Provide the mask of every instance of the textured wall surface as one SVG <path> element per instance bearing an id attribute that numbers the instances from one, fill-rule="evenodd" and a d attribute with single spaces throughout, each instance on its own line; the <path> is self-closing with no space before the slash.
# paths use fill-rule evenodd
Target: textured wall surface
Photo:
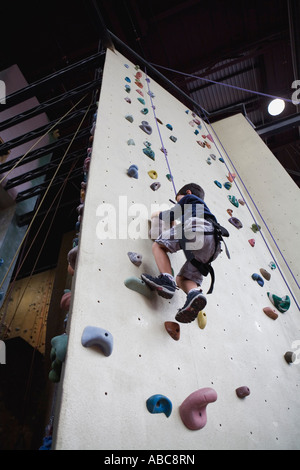
<path id="1" fill-rule="evenodd" d="M 234 183 L 229 191 L 222 185 L 227 181 L 228 169 L 234 171 L 223 149 L 205 138 L 210 130 L 201 122 L 202 128 L 198 129 L 191 112 L 150 78 L 148 83 L 143 71 L 140 81 L 144 88 L 135 85 L 135 65 L 120 54 L 108 50 L 107 54 L 98 113 L 74 278 L 68 328 L 69 344 L 59 387 L 60 391 L 55 418 L 54 448 L 62 449 L 299 449 L 300 435 L 299 370 L 298 357 L 292 365 L 284 360 L 285 351 L 296 351 L 300 340 L 300 322 L 297 302 L 290 293 L 279 269 L 281 261 L 276 254 L 272 255 L 262 236 L 267 234 L 263 226 L 260 234 L 251 230 L 253 222 L 251 200 L 245 188 L 240 193 Z M 190 324 L 180 324 L 180 341 L 174 341 L 166 331 L 164 321 L 173 321 L 177 310 L 185 302 L 185 295 L 179 290 L 170 301 L 154 295 L 149 299 L 126 287 L 124 281 L 132 276 L 139 277 L 142 272 L 158 274 L 151 250 L 152 242 L 147 236 L 149 218 L 154 204 L 168 204 L 179 188 L 190 181 L 204 186 L 206 204 L 230 233 L 227 243 L 231 256 L 229 261 L 223 251 L 215 262 L 216 282 L 205 309 L 207 324 L 203 330 L 199 328 L 197 320 Z M 234 120 L 224 120 L 216 130 L 217 134 L 226 136 L 226 152 L 245 140 L 252 164 L 245 170 L 251 192 L 256 192 L 257 184 L 257 160 L 274 158 L 241 115 Z M 219 397 L 207 407 L 207 424 L 203 429 L 194 431 L 187 429 L 180 418 L 179 406 L 193 391 L 211 386 Z M 106 357 L 100 349 L 82 347 L 81 338 L 86 326 L 101 327 L 113 336 L 113 352 Z M 274 321 L 265 315 L 262 309 L 267 306 L 273 307 L 267 296 L 267 291 L 280 296 L 289 294 L 291 299 L 290 309 Z M 163 394 L 172 402 L 173 410 L 168 418 L 162 413 L 150 414 L 145 401 L 154 394 Z M 257 204 L 279 191 L 276 184 L 262 187 L 256 200 Z M 262 287 L 251 277 L 254 272 L 260 274 L 260 268 L 266 269 L 272 276 Z M 268 179 L 285 178 L 284 170 L 270 163 L 268 170 Z M 170 254 L 173 271 L 177 273 L 185 259 L 182 253 Z M 127 254 L 130 250 L 143 256 L 140 268 L 131 263 Z M 235 389 L 245 385 L 252 393 L 242 400 L 237 397 Z M 144 141 L 150 142 L 155 155 L 154 161 L 143 153 Z M 229 222 L 229 208 L 244 226 L 239 230 Z M 244 197 L 247 205 L 232 206 L 229 196 Z M 117 218 L 116 225 L 110 224 L 103 210 L 109 208 Z M 128 177 L 127 170 L 133 164 L 138 166 L 138 179 Z M 153 132 L 149 136 L 139 127 L 144 119 L 150 124 Z M 117 235 L 114 239 L 99 236 L 109 229 Z M 155 181 L 162 183 L 160 189 L 154 192 L 149 187 Z M 152 180 L 147 173 L 151 170 L 157 171 L 158 180 Z M 203 284 L 204 293 L 208 291 L 210 280 L 205 278 Z M 272 271 L 268 264 L 275 259 L 279 266 Z M 285 183 L 285 194 L 293 183 L 289 178 Z M 141 96 L 136 90 L 143 91 L 145 106 L 138 101 Z M 211 148 L 200 146 L 197 141 L 210 143 Z M 155 94 L 151 102 L 147 86 Z M 162 145 L 167 151 L 168 162 L 161 150 Z M 207 158 L 212 154 L 216 156 L 208 165 Z M 148 115 L 140 113 L 144 107 L 149 109 Z M 136 145 L 128 145 L 127 140 L 133 138 Z M 253 237 L 255 242 L 254 248 L 247 241 Z M 296 244 L 296 235 L 291 234 L 291 242 Z M 133 123 L 124 117 L 132 114 Z M 166 177 L 171 171 L 173 183 Z M 296 300 L 295 286 L 291 286 L 292 292 Z M 124 88 L 127 84 L 131 89 L 128 94 Z M 277 238 L 286 236 L 278 231 Z M 238 131 L 241 141 L 235 141 Z M 236 169 L 241 162 L 236 158 Z M 222 154 L 225 162 L 218 160 Z"/>

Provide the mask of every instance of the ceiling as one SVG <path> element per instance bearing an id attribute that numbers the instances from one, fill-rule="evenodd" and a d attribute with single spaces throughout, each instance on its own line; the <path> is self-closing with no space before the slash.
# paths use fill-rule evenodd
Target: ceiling
<path id="1" fill-rule="evenodd" d="M 237 112 L 243 112 L 296 183 L 300 187 L 300 158 L 299 119 L 297 106 L 287 101 L 281 117 L 271 117 L 266 110 L 272 95 L 291 100 L 293 81 L 300 77 L 299 42 L 298 43 L 300 14 L 296 1 L 290 0 L 233 0 L 229 1 L 173 0 L 82 0 L 42 2 L 36 1 L 18 3 L 8 2 L 2 8 L 0 71 L 16 63 L 29 84 L 40 83 L 33 91 L 41 104 L 63 96 L 57 104 L 46 109 L 49 121 L 55 121 L 76 102 L 77 95 L 67 95 L 73 89 L 101 78 L 101 71 L 104 61 L 103 55 L 83 66 L 72 69 L 73 65 L 97 53 L 111 43 L 125 55 L 132 55 L 128 47 L 167 78 L 154 77 L 182 101 L 190 99 L 201 107 L 212 122 Z M 74 229 L 77 218 L 76 208 L 79 203 L 79 190 L 82 179 L 82 162 L 89 144 L 89 132 L 94 110 L 93 106 L 82 127 L 88 130 L 73 145 L 74 158 L 66 161 L 47 197 L 29 235 L 28 244 L 41 227 L 33 249 L 37 253 L 52 223 L 48 242 L 36 266 L 36 271 L 55 266 L 63 233 Z M 60 141 L 73 135 L 81 118 L 82 114 L 59 126 Z M 46 182 L 50 180 L 64 147 L 58 147 L 52 154 L 52 165 L 45 174 Z M 59 205 L 50 207 L 63 181 L 67 181 Z M 80 105 L 83 110 L 95 96 L 95 86 Z M 29 256 L 19 276 L 28 274 L 32 268 L 32 260 Z M 31 220 L 32 213 L 19 222 L 24 224 Z M 72 177 L 65 179 L 73 163 Z M 45 189 L 43 185 L 37 194 L 41 198 Z M 49 213 L 42 228 L 41 223 L 49 209 Z M 43 79 L 51 74 L 55 77 L 49 81 Z M 66 68 L 69 72 L 59 74 Z M 178 88 L 172 88 L 170 81 Z"/>

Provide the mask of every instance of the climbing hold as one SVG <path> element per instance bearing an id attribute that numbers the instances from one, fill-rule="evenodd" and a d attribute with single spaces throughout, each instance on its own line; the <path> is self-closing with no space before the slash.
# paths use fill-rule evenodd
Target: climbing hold
<path id="1" fill-rule="evenodd" d="M 211 159 L 209 156 L 206 161 L 209 165 L 212 163 Z"/>
<path id="2" fill-rule="evenodd" d="M 206 408 L 208 404 L 217 401 L 217 394 L 215 390 L 211 388 L 204 388 L 196 391 L 189 395 L 183 402 L 180 406 L 179 410 L 182 421 L 187 428 L 191 430 L 195 430 L 202 429 L 206 425 L 207 421 L 207 415 Z"/>
<path id="3" fill-rule="evenodd" d="M 124 98 L 126 102 L 129 102 L 127 103 L 131 104 L 131 99 L 129 97 L 125 97 L 127 98 Z"/>
<path id="4" fill-rule="evenodd" d="M 135 143 L 133 139 L 129 139 L 127 142 L 128 145 L 135 145 Z"/>
<path id="5" fill-rule="evenodd" d="M 131 89 L 132 88 L 128 85 L 125 85 L 125 91 L 128 93 L 130 93 Z"/>
<path id="6" fill-rule="evenodd" d="M 154 191 L 158 190 L 161 186 L 162 185 L 158 182 L 155 182 L 151 184 L 150 187 L 153 191 Z"/>
<path id="7" fill-rule="evenodd" d="M 245 205 L 245 201 L 244 200 L 240 198 L 241 199 L 238 199 L 239 204 L 243 206 Z"/>
<path id="8" fill-rule="evenodd" d="M 204 329 L 206 327 L 207 321 L 207 317 L 205 312 L 201 311 L 198 314 L 197 321 L 198 319 L 198 325 L 200 329 Z"/>
<path id="9" fill-rule="evenodd" d="M 242 386 L 236 389 L 236 393 L 239 398 L 243 398 L 250 395 L 250 389 L 246 386 Z"/>
<path id="10" fill-rule="evenodd" d="M 197 125 L 198 127 L 201 123 L 200 120 L 196 118 L 193 119 L 193 120 Z"/>
<path id="11" fill-rule="evenodd" d="M 64 362 L 66 354 L 68 341 L 68 335 L 66 334 L 62 334 L 51 339 L 51 344 L 53 351 L 52 350 L 53 355 L 55 352 L 55 358 L 62 362 Z"/>
<path id="12" fill-rule="evenodd" d="M 136 70 L 139 70 L 140 68 L 141 67 L 137 64 L 134 66 Z"/>
<path id="13" fill-rule="evenodd" d="M 151 146 L 151 143 L 148 141 L 144 141 L 143 144 L 148 148 L 152 147 Z"/>
<path id="14" fill-rule="evenodd" d="M 174 142 L 174 144 L 177 140 L 178 139 L 174 136 L 170 136 L 170 140 Z"/>
<path id="15" fill-rule="evenodd" d="M 232 217 L 233 211 L 232 209 L 227 209 L 227 213 Z"/>
<path id="16" fill-rule="evenodd" d="M 172 404 L 171 402 L 166 396 L 157 394 L 148 398 L 146 405 L 149 412 L 153 414 L 160 413 L 164 413 L 168 418 L 171 414 L 172 410 Z"/>
<path id="17" fill-rule="evenodd" d="M 235 196 L 233 196 L 229 195 L 228 198 L 231 203 L 236 207 L 239 207 L 239 203 Z"/>
<path id="18" fill-rule="evenodd" d="M 166 127 L 170 130 L 172 131 L 173 129 L 172 125 L 168 124 L 166 124 Z"/>
<path id="19" fill-rule="evenodd" d="M 263 312 L 270 318 L 274 320 L 276 320 L 278 318 L 278 314 L 276 313 L 274 309 L 272 309 L 269 307 L 265 307 L 264 309 L 263 307 Z"/>
<path id="20" fill-rule="evenodd" d="M 263 268 L 260 268 L 260 272 L 262 275 L 266 280 L 270 280 L 271 276 L 271 274 Z"/>
<path id="21" fill-rule="evenodd" d="M 145 100 L 142 98 L 137 98 L 137 99 L 141 104 L 145 105 Z"/>
<path id="22" fill-rule="evenodd" d="M 150 178 L 155 179 L 157 179 L 158 175 L 156 171 L 155 170 L 152 170 L 148 171 L 148 176 L 149 174 Z"/>
<path id="23" fill-rule="evenodd" d="M 242 222 L 237 218 L 236 217 L 232 217 L 227 220 L 238 229 L 241 229 L 243 226 Z"/>
<path id="24" fill-rule="evenodd" d="M 141 111 L 142 114 L 146 115 L 149 111 L 147 108 L 143 108 Z"/>
<path id="25" fill-rule="evenodd" d="M 148 93 L 148 95 L 152 98 L 156 97 L 155 96 L 153 92 L 149 90 Z"/>
<path id="26" fill-rule="evenodd" d="M 210 154 L 210 157 L 214 160 L 216 160 L 216 156 L 214 154 Z"/>
<path id="27" fill-rule="evenodd" d="M 143 85 L 140 81 L 136 80 L 135 83 L 139 88 L 143 88 Z"/>
<path id="28" fill-rule="evenodd" d="M 195 126 L 195 122 L 193 120 L 188 123 L 193 127 Z"/>
<path id="29" fill-rule="evenodd" d="M 166 149 L 163 147 L 162 146 L 160 150 L 166 155 L 164 156 L 167 156 L 167 149 Z"/>
<path id="30" fill-rule="evenodd" d="M 136 165 L 132 165 L 128 168 L 127 172 L 128 176 L 132 177 L 136 179 L 138 179 L 138 167 Z"/>
<path id="31" fill-rule="evenodd" d="M 149 135 L 152 133 L 152 129 L 148 122 L 146 121 L 142 121 L 141 125 L 139 126 L 143 131 Z"/>
<path id="32" fill-rule="evenodd" d="M 221 157 L 219 159 L 220 162 L 225 163 L 224 159 Z"/>
<path id="33" fill-rule="evenodd" d="M 78 246 L 77 246 L 73 248 L 68 252 L 67 259 L 69 264 L 71 265 L 72 269 L 75 269 L 76 262 L 78 251 Z"/>
<path id="34" fill-rule="evenodd" d="M 126 115 L 125 118 L 126 119 L 130 122 L 132 123 L 134 120 L 133 116 L 131 115 Z"/>
<path id="35" fill-rule="evenodd" d="M 230 173 L 230 171 L 227 177 L 227 179 L 230 181 L 228 182 L 233 182 L 236 176 L 236 174 L 234 173 Z"/>
<path id="36" fill-rule="evenodd" d="M 269 266 L 272 270 L 276 269 L 276 266 L 275 262 L 271 261 L 269 264 Z"/>
<path id="37" fill-rule="evenodd" d="M 249 239 L 248 241 L 251 246 L 254 247 L 255 245 L 255 239 Z"/>
<path id="38" fill-rule="evenodd" d="M 205 144 L 204 143 L 200 141 L 195 141 L 203 148 L 205 148 Z"/>
<path id="39" fill-rule="evenodd" d="M 281 297 L 278 296 L 270 293 L 271 292 L 267 292 L 267 295 L 269 299 L 272 303 L 281 313 L 285 313 L 290 307 L 290 299 L 288 295 Z"/>
<path id="40" fill-rule="evenodd" d="M 142 77 L 142 73 L 139 71 L 138 71 L 135 76 L 136 79 L 140 79 Z"/>
<path id="41" fill-rule="evenodd" d="M 137 266 L 140 266 L 142 262 L 142 255 L 134 252 L 128 252 L 127 254 L 131 262 Z"/>
<path id="42" fill-rule="evenodd" d="M 129 65 L 128 64 L 124 64 L 125 67 L 128 68 L 129 68 Z"/>
<path id="43" fill-rule="evenodd" d="M 113 348 L 113 338 L 110 332 L 102 328 L 92 326 L 88 326 L 84 328 L 81 339 L 81 344 L 85 347 L 91 347 L 96 346 L 100 348 L 104 355 L 108 357 L 112 354 Z"/>
<path id="44" fill-rule="evenodd" d="M 160 119 L 156 117 L 156 121 L 160 124 L 163 125 L 163 123 Z"/>
<path id="45" fill-rule="evenodd" d="M 232 185 L 230 182 L 226 182 L 225 181 L 224 186 L 227 190 L 230 190 L 232 186 Z"/>
<path id="46" fill-rule="evenodd" d="M 144 148 L 143 151 L 143 153 L 153 160 L 155 160 L 155 154 L 153 150 L 149 148 Z"/>
<path id="47" fill-rule="evenodd" d="M 172 181 L 173 179 L 173 178 L 171 174 L 167 174 L 166 176 L 169 181 Z"/>
<path id="48" fill-rule="evenodd" d="M 256 233 L 261 230 L 261 227 L 257 224 L 253 223 L 251 227 L 251 230 L 255 233 Z"/>
<path id="49" fill-rule="evenodd" d="M 128 81 L 126 82 L 131 83 L 131 79 L 129 77 L 125 77 L 125 81 Z"/>
<path id="50" fill-rule="evenodd" d="M 213 137 L 209 134 L 205 137 L 208 139 L 213 143 L 214 143 L 214 141 Z"/>
<path id="51" fill-rule="evenodd" d="M 222 188 L 222 185 L 219 181 L 215 180 L 214 183 L 220 188 Z"/>
<path id="52" fill-rule="evenodd" d="M 259 284 L 262 288 L 264 284 L 264 282 L 261 276 L 260 277 L 257 273 L 253 273 L 255 274 L 252 274 L 252 279 L 257 281 L 258 285 Z"/>
<path id="53" fill-rule="evenodd" d="M 285 353 L 284 357 L 286 361 L 288 364 L 293 363 L 296 359 L 296 354 L 294 352 L 290 351 L 289 351 Z"/>
<path id="54" fill-rule="evenodd" d="M 70 290 L 68 289 L 65 290 L 60 302 L 60 308 L 64 311 L 69 311 L 70 307 L 71 295 L 72 295 Z"/>
<path id="55" fill-rule="evenodd" d="M 172 338 L 176 341 L 178 341 L 180 338 L 180 326 L 177 322 L 167 321 L 164 324 L 166 330 Z"/>
<path id="56" fill-rule="evenodd" d="M 143 92 L 139 89 L 137 89 L 136 92 L 139 93 L 143 98 L 144 96 Z"/>
<path id="57" fill-rule="evenodd" d="M 0 258 L 0 268 L 4 263 L 4 259 L 2 258 Z"/>
<path id="58" fill-rule="evenodd" d="M 199 130 L 196 129 L 194 132 L 195 135 L 198 135 L 199 134 Z M 204 142 L 204 144 L 205 144 L 205 143 Z"/>
<path id="59" fill-rule="evenodd" d="M 130 277 L 125 280 L 124 283 L 126 287 L 143 295 L 147 297 L 148 298 L 152 298 L 152 292 L 149 287 L 145 284 L 145 282 L 140 279 L 136 277 Z"/>

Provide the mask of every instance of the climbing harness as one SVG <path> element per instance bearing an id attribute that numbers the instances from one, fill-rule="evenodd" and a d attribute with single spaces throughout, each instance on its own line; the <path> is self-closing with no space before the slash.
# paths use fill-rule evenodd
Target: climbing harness
<path id="1" fill-rule="evenodd" d="M 195 258 L 193 252 L 186 249 L 186 242 L 188 241 L 184 234 L 184 226 L 182 232 L 182 237 L 180 241 L 180 245 L 183 250 L 186 257 L 189 262 L 198 269 L 201 274 L 206 277 L 209 273 L 211 276 L 211 284 L 207 294 L 211 294 L 213 290 L 215 279 L 215 275 L 214 270 L 211 264 L 214 259 L 221 242 L 223 242 L 225 247 L 225 252 L 229 260 L 230 258 L 230 254 L 226 244 L 223 237 L 229 237 L 229 233 L 226 228 L 222 226 L 213 218 L 209 217 L 205 217 L 205 219 L 210 221 L 215 229 L 209 232 L 204 231 L 204 236 L 213 235 L 215 239 L 215 249 L 214 253 L 211 257 L 208 262 L 204 263 L 200 261 Z"/>

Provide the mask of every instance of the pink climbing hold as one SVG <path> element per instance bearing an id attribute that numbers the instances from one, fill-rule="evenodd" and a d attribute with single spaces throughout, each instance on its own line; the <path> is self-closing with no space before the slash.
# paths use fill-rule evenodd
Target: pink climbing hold
<path id="1" fill-rule="evenodd" d="M 207 415 L 206 408 L 208 404 L 217 401 L 217 394 L 215 390 L 211 388 L 203 388 L 198 390 L 197 390 L 188 396 L 179 407 L 180 416 L 184 425 L 191 430 L 197 430 L 201 429 L 206 425 L 207 421 Z"/>
<path id="2" fill-rule="evenodd" d="M 249 239 L 248 241 L 251 246 L 254 247 L 255 245 L 255 239 Z"/>

